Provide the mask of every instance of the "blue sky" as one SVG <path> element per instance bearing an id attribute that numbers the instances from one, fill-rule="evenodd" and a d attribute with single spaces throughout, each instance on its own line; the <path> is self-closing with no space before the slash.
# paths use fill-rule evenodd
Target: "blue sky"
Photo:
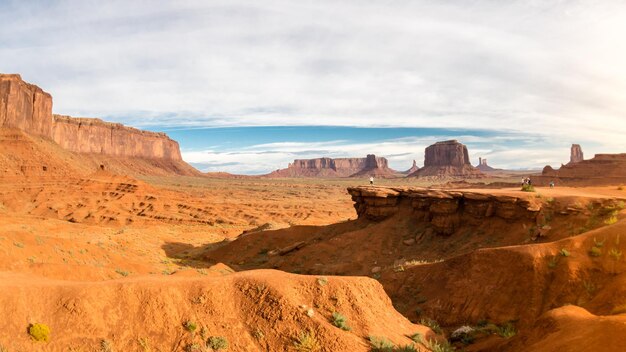
<path id="1" fill-rule="evenodd" d="M 142 128 L 167 131 L 182 144 L 184 159 L 200 164 L 222 164 L 226 171 L 248 173 L 276 169 L 307 150 L 326 151 L 335 156 L 361 156 L 368 152 L 389 156 L 397 169 L 412 158 L 420 160 L 424 146 L 442 138 L 456 137 L 468 145 L 473 156 L 484 154 L 492 164 L 504 167 L 535 167 L 566 162 L 570 143 L 581 143 L 586 154 L 626 152 L 626 13 L 626 3 L 617 0 L 407 1 L 324 0 L 308 1 L 266 0 L 148 1 L 94 0 L 36 1 L 0 0 L 0 72 L 17 73 L 53 94 L 55 113 L 86 117 L 98 117 Z M 274 133 L 259 126 L 274 126 L 284 133 Z M 242 163 L 236 165 L 232 155 L 240 155 Z M 266 152 L 266 159 L 259 159 L 256 152 Z M 306 126 L 336 126 L 326 129 Z"/>

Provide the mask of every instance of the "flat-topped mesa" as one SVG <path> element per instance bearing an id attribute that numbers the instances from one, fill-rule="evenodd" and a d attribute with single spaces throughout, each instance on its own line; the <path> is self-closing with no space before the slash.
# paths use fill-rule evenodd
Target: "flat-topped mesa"
<path id="1" fill-rule="evenodd" d="M 117 123 L 111 123 L 95 118 L 76 118 L 59 115 L 53 115 L 54 121 L 52 139 L 63 148 L 72 151 L 82 153 L 93 153 L 124 157 L 133 157 L 165 159 L 178 161 L 182 160 L 178 143 L 170 138 L 164 133 L 140 130 Z"/>
<path id="2" fill-rule="evenodd" d="M 544 167 L 541 175 L 530 176 L 534 185 L 545 186 L 554 181 L 556 185 L 571 186 L 618 185 L 626 184 L 626 152 L 619 154 L 596 154 L 593 158 L 561 166 L 558 170 L 548 166 Z"/>
<path id="3" fill-rule="evenodd" d="M 269 174 L 270 177 L 354 177 L 365 176 L 388 177 L 392 176 L 396 173 L 388 167 L 388 162 L 386 158 L 370 154 L 363 158 L 333 158 L 299 159 L 294 160 L 294 162 L 289 164 L 288 168 L 277 170 Z"/>
<path id="4" fill-rule="evenodd" d="M 584 157 L 582 149 L 580 145 L 578 144 L 572 144 L 571 149 L 570 157 L 570 161 L 569 164 L 572 164 L 580 162 L 584 160 Z"/>
<path id="5" fill-rule="evenodd" d="M 359 219 L 366 219 L 376 221 L 380 221 L 401 213 L 403 217 L 407 216 L 424 221 L 437 233 L 447 235 L 451 234 L 464 225 L 473 224 L 480 226 L 487 218 L 503 222 L 518 221 L 526 222 L 532 225 L 541 221 L 542 203 L 533 199 L 504 195 L 494 195 L 474 192 L 439 190 L 411 187 L 382 187 L 360 186 L 348 188 L 348 192 L 352 197 Z"/>
<path id="6" fill-rule="evenodd" d="M 24 82 L 18 74 L 0 74 L 0 127 L 18 129 L 32 135 L 40 136 L 54 141 L 66 150 L 81 153 L 91 153 L 123 157 L 135 157 L 151 159 L 163 159 L 177 161 L 182 161 L 178 143 L 163 133 L 144 131 L 115 123 L 109 123 L 99 119 L 87 118 L 76 118 L 52 114 L 52 97 L 37 86 Z"/>
<path id="7" fill-rule="evenodd" d="M 469 160 L 469 154 L 466 146 L 455 140 L 436 142 L 425 149 L 425 158 L 424 167 L 409 175 L 411 177 L 445 177 L 474 178 L 485 177 L 479 170 L 472 166 Z"/>

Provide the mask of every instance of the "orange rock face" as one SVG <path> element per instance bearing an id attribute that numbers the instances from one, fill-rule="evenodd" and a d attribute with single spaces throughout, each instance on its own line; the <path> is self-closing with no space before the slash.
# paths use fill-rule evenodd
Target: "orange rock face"
<path id="1" fill-rule="evenodd" d="M 380 157 L 371 154 L 364 158 L 334 158 L 298 159 L 289 164 L 288 168 L 275 171 L 268 176 L 273 177 L 352 177 L 366 176 L 385 177 L 392 177 L 396 172 L 388 168 L 388 162 L 386 158 Z"/>
<path id="2" fill-rule="evenodd" d="M 19 75 L 10 75 L 0 74 L 0 127 L 16 128 L 30 134 L 45 137 L 54 141 L 65 149 L 73 152 L 102 154 L 111 156 L 136 157 L 154 159 L 182 160 L 178 143 L 163 133 L 159 133 L 144 131 L 114 123 L 108 123 L 99 119 L 83 118 L 75 118 L 52 114 L 52 97 L 37 86 L 24 82 Z"/>

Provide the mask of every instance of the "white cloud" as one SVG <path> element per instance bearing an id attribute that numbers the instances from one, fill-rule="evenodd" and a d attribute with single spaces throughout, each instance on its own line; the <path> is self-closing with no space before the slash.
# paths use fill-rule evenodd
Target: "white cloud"
<path id="1" fill-rule="evenodd" d="M 626 150 L 626 45 L 626 4 L 619 0 L 537 1 L 345 1 L 323 0 L 305 2 L 282 0 L 253 1 L 237 0 L 190 1 L 65 1 L 50 2 L 10 1 L 0 3 L 0 72 L 16 72 L 54 94 L 55 112 L 81 116 L 100 116 L 137 126 L 300 125 L 395 126 L 504 129 L 550 137 L 559 140 L 594 143 L 608 153 Z"/>

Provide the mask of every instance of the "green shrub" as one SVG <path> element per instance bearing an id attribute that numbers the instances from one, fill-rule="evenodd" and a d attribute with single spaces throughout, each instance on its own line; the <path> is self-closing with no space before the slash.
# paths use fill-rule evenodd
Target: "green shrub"
<path id="1" fill-rule="evenodd" d="M 589 250 L 589 255 L 593 257 L 600 257 L 602 253 L 601 249 L 595 246 Z"/>
<path id="2" fill-rule="evenodd" d="M 594 243 L 595 247 L 601 248 L 601 246 L 602 248 L 605 242 L 607 240 L 605 239 L 601 241 L 597 241 L 597 240 L 594 236 Z"/>
<path id="3" fill-rule="evenodd" d="M 228 349 L 228 341 L 225 337 L 221 336 L 212 336 L 207 339 L 206 346 L 214 351 L 217 351 L 224 350 Z"/>
<path id="4" fill-rule="evenodd" d="M 521 191 L 526 192 L 535 192 L 535 190 L 534 186 L 526 184 L 524 184 L 521 189 Z"/>
<path id="5" fill-rule="evenodd" d="M 440 326 L 435 320 L 431 319 L 421 319 L 420 322 L 420 324 L 428 327 L 432 330 L 437 334 L 441 334 L 443 332 Z"/>
<path id="6" fill-rule="evenodd" d="M 516 335 L 516 330 L 512 323 L 508 322 L 498 327 L 498 332 L 497 330 L 498 335 L 504 338 L 508 338 L 512 337 Z"/>
<path id="7" fill-rule="evenodd" d="M 615 260 L 619 260 L 622 255 L 622 252 L 615 248 L 613 248 L 609 251 L 609 255 Z"/>
<path id="8" fill-rule="evenodd" d="M 331 321 L 333 325 L 345 331 L 350 331 L 351 327 L 347 324 L 347 318 L 341 314 L 335 311 L 332 315 L 332 319 Z"/>
<path id="9" fill-rule="evenodd" d="M 392 351 L 396 352 L 419 352 L 413 344 L 411 344 L 409 345 L 401 346 L 397 347 Z"/>
<path id="10" fill-rule="evenodd" d="M 417 343 L 423 343 L 424 341 L 423 335 L 420 333 L 415 333 L 409 336 L 409 338 L 413 341 Z"/>
<path id="11" fill-rule="evenodd" d="M 32 339 L 36 341 L 47 342 L 48 342 L 50 338 L 51 330 L 46 324 L 36 323 L 35 324 L 31 324 L 28 329 L 28 332 Z"/>
<path id="12" fill-rule="evenodd" d="M 316 335 L 312 330 L 307 332 L 301 332 L 296 339 L 294 343 L 294 350 L 301 352 L 315 352 L 321 349 L 319 342 Z"/>
<path id="13" fill-rule="evenodd" d="M 126 277 L 127 276 L 131 273 L 128 271 L 123 270 L 118 268 L 118 269 L 115 270 L 115 272 L 122 276 Z"/>
<path id="14" fill-rule="evenodd" d="M 451 352 L 455 351 L 455 348 L 447 341 L 437 342 L 439 341 L 434 340 L 430 340 L 424 345 L 433 352 Z"/>
<path id="15" fill-rule="evenodd" d="M 370 351 L 373 352 L 393 352 L 395 347 L 395 346 L 392 342 L 387 339 L 383 337 L 374 336 L 370 336 L 368 337 L 371 347 Z"/>
<path id="16" fill-rule="evenodd" d="M 559 257 L 557 256 L 552 256 L 548 258 L 548 262 L 547 264 L 550 269 L 554 269 L 558 264 L 559 260 Z"/>
<path id="17" fill-rule="evenodd" d="M 562 248 L 559 253 L 564 257 L 569 257 L 571 254 L 567 249 L 563 248 Z"/>
<path id="18" fill-rule="evenodd" d="M 190 320 L 187 320 L 183 325 L 183 326 L 188 332 L 193 333 L 195 332 L 197 328 L 197 324 L 194 322 Z"/>

